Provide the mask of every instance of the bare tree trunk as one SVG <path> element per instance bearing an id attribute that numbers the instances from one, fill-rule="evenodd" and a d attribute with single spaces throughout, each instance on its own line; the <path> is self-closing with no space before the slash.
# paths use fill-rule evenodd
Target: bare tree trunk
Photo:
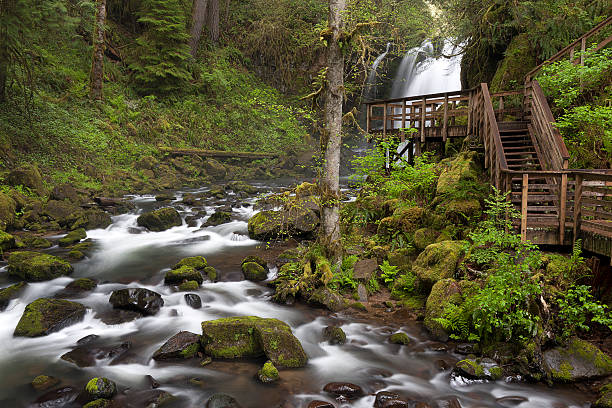
<path id="1" fill-rule="evenodd" d="M 203 28 L 206 21 L 207 16 L 207 12 L 208 0 L 194 0 L 192 10 L 192 22 L 190 34 L 191 36 L 189 45 L 191 49 L 191 55 L 195 58 L 198 48 L 202 33 Z"/>
<path id="2" fill-rule="evenodd" d="M 214 43 L 218 42 L 219 38 L 219 0 L 210 0 L 208 12 L 208 25 L 210 36 L 211 41 Z"/>
<path id="3" fill-rule="evenodd" d="M 104 70 L 103 64 L 104 62 L 104 54 L 105 44 L 104 40 L 106 12 L 106 0 L 97 0 L 97 10 L 94 28 L 93 45 L 93 53 L 92 66 L 90 80 L 90 95 L 93 100 L 102 100 L 103 96 L 102 93 Z"/>
<path id="4" fill-rule="evenodd" d="M 323 200 L 322 211 L 322 223 L 323 241 L 326 245 L 328 252 L 333 264 L 341 262 L 341 255 L 339 204 L 340 197 L 339 184 L 339 175 L 344 87 L 343 77 L 344 71 L 344 58 L 339 40 L 343 29 L 343 22 L 342 17 L 346 7 L 346 0 L 329 0 L 329 17 L 327 35 L 327 73 L 326 77 L 327 83 L 325 94 L 325 130 L 327 142 L 325 149 L 325 157 L 321 187 Z"/>

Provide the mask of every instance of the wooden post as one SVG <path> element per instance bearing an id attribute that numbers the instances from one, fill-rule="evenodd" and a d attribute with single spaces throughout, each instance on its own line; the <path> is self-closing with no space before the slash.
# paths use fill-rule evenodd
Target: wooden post
<path id="1" fill-rule="evenodd" d="M 565 223 L 566 213 L 567 197 L 567 193 L 568 175 L 564 173 L 561 176 L 560 200 L 559 219 L 559 245 L 564 245 L 565 233 Z"/>
<path id="2" fill-rule="evenodd" d="M 574 202 L 574 212 L 573 241 L 574 245 L 578 237 L 580 232 L 581 222 L 581 214 L 582 206 L 581 202 L 582 198 L 582 190 L 583 176 L 579 174 L 576 177 L 575 187 Z"/>
<path id="3" fill-rule="evenodd" d="M 521 241 L 527 241 L 527 232 L 528 194 L 528 187 L 529 177 L 528 173 L 524 173 L 522 179 L 522 184 L 521 207 Z"/>
<path id="4" fill-rule="evenodd" d="M 425 141 L 425 127 L 426 107 L 426 98 L 423 98 L 423 100 L 421 110 L 421 142 L 424 143 Z"/>
<path id="5" fill-rule="evenodd" d="M 383 139 L 386 140 L 387 118 L 387 112 L 388 106 L 387 108 L 387 103 L 384 104 L 383 123 Z"/>
<path id="6" fill-rule="evenodd" d="M 447 123 L 448 121 L 448 93 L 445 93 L 444 107 L 443 126 L 443 132 L 442 136 L 443 138 L 443 142 L 446 142 L 448 135 Z"/>

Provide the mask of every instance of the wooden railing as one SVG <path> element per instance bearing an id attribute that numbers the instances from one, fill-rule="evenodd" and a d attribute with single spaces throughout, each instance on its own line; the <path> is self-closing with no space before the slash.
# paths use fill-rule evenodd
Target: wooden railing
<path id="1" fill-rule="evenodd" d="M 525 82 L 528 83 L 535 77 L 544 66 L 551 64 L 569 56 L 570 60 L 582 64 L 584 63 L 584 52 L 587 48 L 589 40 L 595 36 L 608 26 L 612 26 L 612 15 L 590 30 L 571 44 L 561 50 L 556 54 L 532 70 L 526 75 Z M 595 51 L 599 51 L 612 41 L 612 36 L 607 36 L 607 37 L 598 42 L 594 50 Z M 578 59 L 574 57 L 577 47 L 580 47 L 581 55 Z"/>

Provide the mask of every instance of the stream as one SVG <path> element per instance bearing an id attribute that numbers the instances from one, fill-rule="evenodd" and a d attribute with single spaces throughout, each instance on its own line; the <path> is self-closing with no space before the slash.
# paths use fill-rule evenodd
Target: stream
<path id="1" fill-rule="evenodd" d="M 247 220 L 255 213 L 253 197 L 240 200 L 241 206 L 231 197 L 233 221 L 218 226 L 201 228 L 204 218 L 194 227 L 184 225 L 161 232 L 149 232 L 136 225 L 137 214 L 162 206 L 151 196 L 132 196 L 136 211 L 113 217 L 113 224 L 103 230 L 91 230 L 86 233 L 94 244 L 88 258 L 74 264 L 75 271 L 72 276 L 29 285 L 0 315 L 0 407 L 81 407 L 80 403 L 68 401 L 58 405 L 31 404 L 46 392 L 35 392 L 29 383 L 39 374 L 53 375 L 79 391 L 91 377 L 103 376 L 117 382 L 120 396 L 133 396 L 124 406 L 146 406 L 145 400 L 151 387 L 146 376 L 151 376 L 161 384 L 160 389 L 177 397 L 163 407 L 205 407 L 210 396 L 218 392 L 232 395 L 244 407 L 306 407 L 311 400 L 331 401 L 337 406 L 373 407 L 375 393 L 384 390 L 396 392 L 405 398 L 427 402 L 433 407 L 589 407 L 586 398 L 573 388 L 530 385 L 517 382 L 473 382 L 452 375 L 453 364 L 462 358 L 429 338 L 421 322 L 405 321 L 403 327 L 391 327 L 354 319 L 342 312 L 334 314 L 302 305 L 284 306 L 270 302 L 272 291 L 264 285 L 242 280 L 240 265 L 243 257 L 257 253 L 260 243 L 247 238 Z M 263 385 L 253 377 L 265 360 L 214 361 L 203 368 L 197 358 L 181 362 L 155 362 L 150 356 L 168 339 L 182 329 L 200 334 L 202 321 L 241 315 L 252 315 L 279 319 L 289 324 L 310 358 L 304 369 L 281 370 L 281 380 L 272 385 Z M 27 304 L 41 297 L 52 297 L 73 280 L 81 277 L 96 278 L 100 283 L 94 290 L 75 300 L 89 308 L 84 321 L 47 336 L 38 338 L 13 338 L 13 331 Z M 203 255 L 220 274 L 219 283 L 206 283 L 196 292 L 202 299 L 203 308 L 194 310 L 185 302 L 184 293 L 163 284 L 164 273 L 183 257 Z M 104 317 L 114 313 L 108 301 L 111 291 L 125 287 L 143 287 L 162 294 L 165 303 L 157 315 L 114 324 Z M 77 341 L 90 335 L 96 348 L 110 348 L 131 342 L 129 350 L 117 356 L 108 355 L 96 360 L 93 366 L 81 368 L 59 357 L 75 348 Z M 333 381 L 351 382 L 361 386 L 367 395 L 351 402 L 339 402 L 323 391 L 324 385 Z M 330 345 L 322 341 L 322 329 L 329 325 L 338 325 L 347 333 L 347 342 L 343 345 Z M 413 342 L 407 346 L 391 345 L 386 338 L 399 329 L 407 333 Z M 176 200 L 172 203 L 184 217 L 192 214 L 192 209 L 179 203 L 183 194 L 207 190 L 176 191 Z M 0 287 L 11 285 L 4 266 L 0 270 Z M 226 204 L 226 200 L 216 200 L 205 205 L 209 215 L 216 207 Z M 276 189 L 280 186 L 258 184 L 263 189 Z M 47 251 L 54 254 L 62 250 L 55 246 Z M 271 268 L 270 279 L 277 269 Z"/>

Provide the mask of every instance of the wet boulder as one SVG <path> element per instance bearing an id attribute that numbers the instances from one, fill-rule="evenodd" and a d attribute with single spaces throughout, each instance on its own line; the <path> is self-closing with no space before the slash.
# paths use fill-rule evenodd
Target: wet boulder
<path id="1" fill-rule="evenodd" d="M 84 317 L 86 309 L 82 304 L 60 299 L 53 299 L 41 298 L 27 305 L 14 331 L 14 336 L 25 337 L 40 337 L 60 330 L 66 327 L 81 321 Z"/>
<path id="2" fill-rule="evenodd" d="M 338 312 L 338 311 L 346 309 L 348 306 L 347 302 L 337 293 L 326 287 L 323 287 L 316 289 L 308 299 L 308 303 L 315 306 L 319 307 L 323 307 L 328 309 L 333 312 Z"/>
<path id="3" fill-rule="evenodd" d="M 12 235 L 0 230 L 0 253 L 7 250 L 15 248 L 16 244 L 15 237 Z"/>
<path id="4" fill-rule="evenodd" d="M 463 241 L 444 241 L 428 245 L 425 249 L 417 258 L 414 263 L 412 268 L 413 272 L 419 279 L 424 290 L 428 292 L 433 286 L 439 280 L 453 277 L 457 269 L 458 263 L 461 256 L 464 243 Z"/>
<path id="5" fill-rule="evenodd" d="M 213 213 L 203 225 L 204 226 L 215 226 L 223 224 L 228 223 L 231 221 L 231 216 L 230 212 L 222 211 L 215 211 L 217 212 Z"/>
<path id="6" fill-rule="evenodd" d="M 182 226 L 182 220 L 177 210 L 171 207 L 167 207 L 140 215 L 137 219 L 138 225 L 153 231 L 157 232 L 166 230 L 176 226 Z"/>
<path id="7" fill-rule="evenodd" d="M 244 275 L 245 279 L 252 281 L 264 281 L 267 277 L 267 273 L 266 268 L 255 262 L 247 262 L 242 264 L 241 268 Z"/>
<path id="8" fill-rule="evenodd" d="M 257 379 L 261 382 L 265 384 L 274 382 L 280 379 L 278 369 L 273 365 L 271 361 L 267 361 L 263 366 L 257 373 Z"/>
<path id="9" fill-rule="evenodd" d="M 86 230 L 83 228 L 76 229 L 78 230 L 71 231 L 59 240 L 59 246 L 66 247 L 79 242 L 87 237 Z"/>
<path id="10" fill-rule="evenodd" d="M 545 368 L 549 371 L 553 381 L 564 383 L 568 383 L 594 379 L 611 375 L 612 373 L 612 359 L 594 345 L 584 340 L 576 338 L 571 338 L 566 347 L 558 347 L 548 350 L 543 353 Z"/>
<path id="11" fill-rule="evenodd" d="M 187 304 L 194 309 L 200 309 L 202 306 L 202 301 L 199 295 L 195 294 L 185 294 L 184 297 Z"/>
<path id="12" fill-rule="evenodd" d="M 184 265 L 174 269 L 167 272 L 164 279 L 164 283 L 170 285 L 179 284 L 185 281 L 194 281 L 199 284 L 203 284 L 203 277 L 200 271 L 190 266 Z"/>
<path id="13" fill-rule="evenodd" d="M 358 398 L 364 395 L 363 389 L 358 385 L 350 383 L 340 382 L 334 382 L 324 385 L 324 391 L 328 393 L 332 394 L 338 397 L 342 397 L 350 400 Z"/>
<path id="14" fill-rule="evenodd" d="M 292 334 L 291 329 L 286 323 L 276 319 L 268 319 L 251 316 L 240 316 L 202 322 L 202 337 L 201 342 L 205 353 L 215 358 L 237 358 L 266 356 L 276 367 L 287 368 L 303 367 L 307 361 L 307 357 L 298 339 Z"/>
<path id="15" fill-rule="evenodd" d="M 107 378 L 103 377 L 97 377 L 90 380 L 85 386 L 85 390 L 90 400 L 105 399 L 109 399 L 113 397 L 117 392 L 117 387 L 115 383 Z"/>
<path id="16" fill-rule="evenodd" d="M 24 281 L 19 283 L 15 284 L 1 290 L 0 291 L 0 312 L 4 310 L 8 305 L 11 300 L 17 298 L 19 295 L 27 285 Z"/>
<path id="17" fill-rule="evenodd" d="M 16 277 L 22 280 L 35 282 L 49 280 L 63 276 L 72 274 L 73 268 L 69 263 L 57 257 L 51 255 L 35 252 L 22 251 L 13 253 L 9 256 L 8 263 L 8 271 L 9 275 Z"/>
<path id="18" fill-rule="evenodd" d="M 112 292 L 109 301 L 115 309 L 119 309 L 138 312 L 144 315 L 155 315 L 165 303 L 160 294 L 144 288 L 128 288 L 118 290 Z"/>
<path id="19" fill-rule="evenodd" d="M 153 355 L 153 359 L 157 360 L 180 359 L 188 359 L 194 357 L 198 352 L 200 348 L 200 340 L 201 336 L 187 331 L 181 331 L 165 342 Z"/>

